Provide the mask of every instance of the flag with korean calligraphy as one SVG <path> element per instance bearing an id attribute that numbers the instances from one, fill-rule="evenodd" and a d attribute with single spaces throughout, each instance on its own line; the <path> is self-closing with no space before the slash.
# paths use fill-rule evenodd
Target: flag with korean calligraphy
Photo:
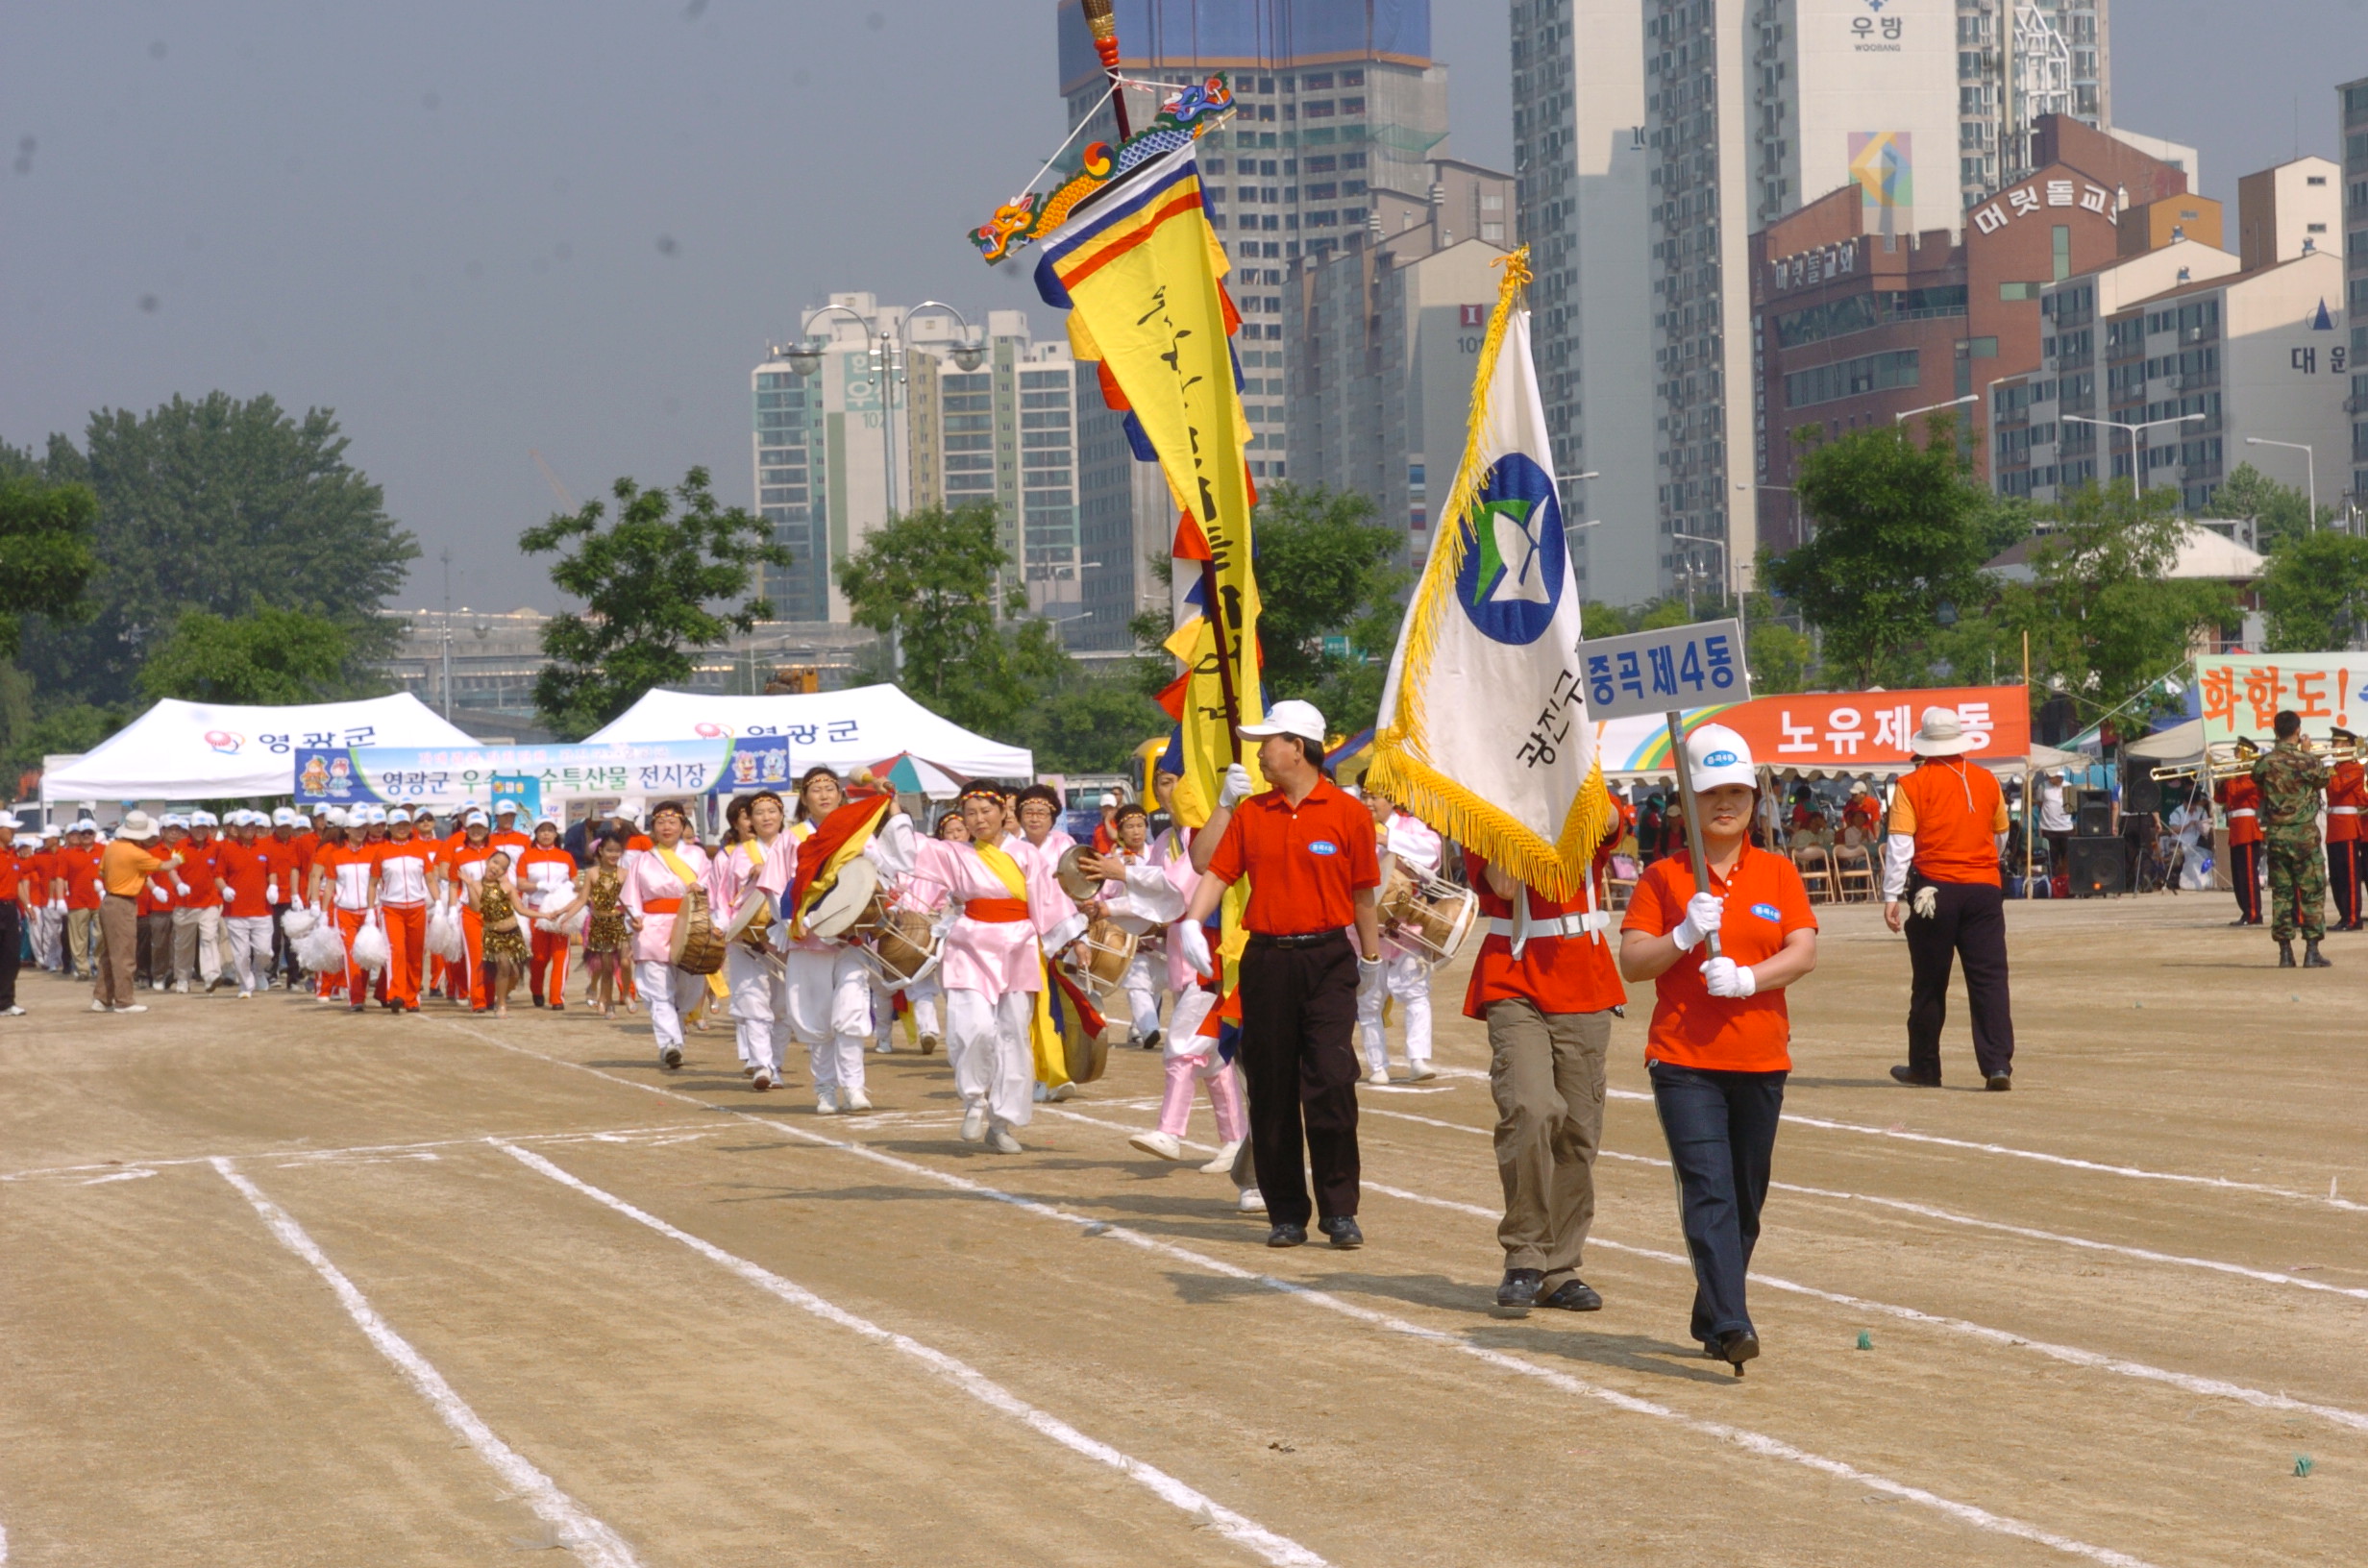
<path id="1" fill-rule="evenodd" d="M 2324 741 L 2333 726 L 2357 732 L 2368 718 L 2368 652 L 2248 653 L 2200 656 L 2194 661 L 2205 743 L 2224 745 L 2245 737 L 2266 746 L 2278 712 L 2289 709 L 2299 715 L 2305 735 Z"/>
<path id="2" fill-rule="evenodd" d="M 1190 826 L 1206 820 L 1234 749 L 1223 696 L 1229 684 L 1244 723 L 1262 716 L 1256 633 L 1259 600 L 1252 566 L 1250 512 L 1255 501 L 1244 453 L 1250 434 L 1241 404 L 1231 339 L 1241 321 L 1221 281 L 1229 263 L 1206 218 L 1194 151 L 1187 147 L 1147 163 L 1122 186 L 1090 207 L 1045 247 L 1035 274 L 1041 298 L 1067 314 L 1068 336 L 1076 358 L 1097 363 L 1105 403 L 1121 414 L 1136 458 L 1160 464 L 1180 515 L 1173 546 L 1178 621 L 1168 646 L 1185 670 L 1165 699 L 1182 730 L 1184 772 L 1175 798 L 1176 815 Z M 1203 564 L 1211 562 L 1220 616 L 1210 615 Z"/>
<path id="3" fill-rule="evenodd" d="M 1382 698 L 1369 776 L 1429 823 L 1556 899 L 1574 896 L 1584 885 L 1611 810 L 1597 763 L 1584 683 L 1580 597 L 1569 556 L 1522 294 L 1528 276 L 1526 248 L 1501 260 L 1505 273 L 1479 356 L 1466 451 L 1441 516 L 1444 523 L 1408 608 Z"/>

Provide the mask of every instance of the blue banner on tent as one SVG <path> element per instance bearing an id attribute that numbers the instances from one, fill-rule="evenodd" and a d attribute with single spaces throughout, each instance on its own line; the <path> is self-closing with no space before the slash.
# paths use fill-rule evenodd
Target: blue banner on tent
<path id="1" fill-rule="evenodd" d="M 588 797 L 690 796 L 785 787 L 790 783 L 790 741 L 784 736 L 720 736 L 681 742 L 564 746 L 415 748 L 372 747 L 299 748 L 294 755 L 294 796 L 301 804 L 363 802 L 489 806 L 498 798 L 515 799 L 525 811 L 537 812 L 560 800 Z"/>

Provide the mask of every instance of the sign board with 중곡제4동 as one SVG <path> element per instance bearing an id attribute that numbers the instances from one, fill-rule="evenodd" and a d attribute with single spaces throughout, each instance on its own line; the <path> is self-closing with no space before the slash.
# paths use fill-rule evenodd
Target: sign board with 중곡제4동
<path id="1" fill-rule="evenodd" d="M 1584 641 L 1579 649 L 1583 662 L 1588 718 L 1596 722 L 1739 702 L 1750 698 L 1739 623 L 1731 619 Z"/>

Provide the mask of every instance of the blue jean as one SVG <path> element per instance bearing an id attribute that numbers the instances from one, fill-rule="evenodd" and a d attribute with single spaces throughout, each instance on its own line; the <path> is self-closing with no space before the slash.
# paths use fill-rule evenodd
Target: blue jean
<path id="1" fill-rule="evenodd" d="M 1708 1070 L 1654 1061 L 1647 1064 L 1657 1110 L 1672 1158 L 1679 1194 L 1682 1227 L 1698 1285 L 1690 1324 L 1692 1337 L 1706 1345 L 1727 1332 L 1752 1329 L 1745 1303 L 1745 1280 L 1760 1230 L 1760 1214 L 1766 1193 L 1787 1073 Z"/>

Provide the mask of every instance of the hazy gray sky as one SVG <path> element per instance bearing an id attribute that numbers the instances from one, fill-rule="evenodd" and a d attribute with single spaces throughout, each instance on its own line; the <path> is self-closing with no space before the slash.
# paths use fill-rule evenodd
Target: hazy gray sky
<path id="1" fill-rule="evenodd" d="M 368 6 L 261 0 L 202 6 L 79 0 L 10 7 L 0 25 L 0 129 L 12 167 L 0 173 L 0 437 L 21 445 L 85 427 L 89 411 L 221 389 L 335 408 L 362 467 L 426 551 L 399 606 L 440 602 L 439 550 L 454 551 L 454 600 L 481 607 L 555 601 L 541 565 L 515 552 L 516 534 L 558 504 L 529 453 L 538 450 L 580 500 L 622 474 L 668 483 L 703 462 L 727 501 L 750 501 L 746 372 L 801 307 L 838 288 L 949 301 L 967 311 L 1033 305 L 1024 271 L 987 271 L 963 236 L 1060 138 L 1051 0 L 514 0 Z M 2120 0 L 2112 12 L 2116 121 L 2200 147 L 2207 192 L 2233 204 L 2236 175 L 2289 156 L 2302 151 L 2336 152 L 2334 82 L 2368 74 L 2368 0 Z M 1505 0 L 1434 0 L 1434 47 L 1452 66 L 1454 150 L 1500 167 L 1511 156 Z"/>

